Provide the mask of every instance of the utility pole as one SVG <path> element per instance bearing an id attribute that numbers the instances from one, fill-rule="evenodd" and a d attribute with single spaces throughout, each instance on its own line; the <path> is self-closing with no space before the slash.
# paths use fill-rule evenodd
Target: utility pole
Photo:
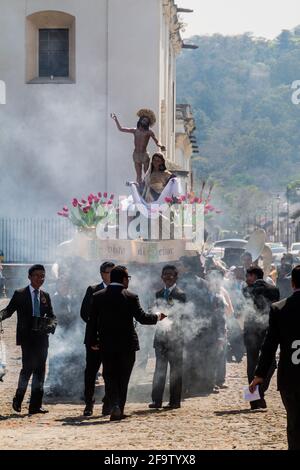
<path id="1" fill-rule="evenodd" d="M 290 191 L 288 186 L 286 191 L 287 207 L 287 222 L 286 220 L 287 226 L 287 252 L 289 252 L 290 240 L 289 219 L 290 213 L 289 200 Z"/>
<path id="2" fill-rule="evenodd" d="M 280 197 L 278 194 L 276 198 L 277 202 L 277 242 L 280 242 L 280 222 L 279 217 L 280 201 Z"/>

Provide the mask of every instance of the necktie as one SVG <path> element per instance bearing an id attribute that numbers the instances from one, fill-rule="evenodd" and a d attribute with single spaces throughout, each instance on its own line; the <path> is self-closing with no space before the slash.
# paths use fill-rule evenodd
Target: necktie
<path id="1" fill-rule="evenodd" d="M 39 302 L 38 297 L 39 292 L 38 289 L 35 289 L 34 292 L 34 296 L 33 315 L 35 317 L 40 317 L 40 306 Z"/>
<path id="2" fill-rule="evenodd" d="M 167 302 L 169 299 L 170 293 L 170 289 L 166 288 L 165 289 L 164 294 L 164 298 Z"/>

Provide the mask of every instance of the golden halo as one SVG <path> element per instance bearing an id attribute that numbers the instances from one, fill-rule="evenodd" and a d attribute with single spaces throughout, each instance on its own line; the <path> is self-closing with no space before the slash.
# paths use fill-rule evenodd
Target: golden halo
<path id="1" fill-rule="evenodd" d="M 150 126 L 152 127 L 156 122 L 156 118 L 155 114 L 152 110 L 148 109 L 142 109 L 138 111 L 137 116 L 141 118 L 142 117 L 146 117 L 148 118 L 150 122 Z"/>

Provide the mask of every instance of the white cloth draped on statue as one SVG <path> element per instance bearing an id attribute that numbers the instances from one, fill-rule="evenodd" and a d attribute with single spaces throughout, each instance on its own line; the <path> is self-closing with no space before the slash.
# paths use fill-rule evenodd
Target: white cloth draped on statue
<path id="1" fill-rule="evenodd" d="M 130 210 L 134 211 L 137 210 L 146 217 L 158 217 L 160 212 L 162 213 L 169 208 L 166 202 L 166 198 L 178 197 L 182 194 L 181 187 L 180 179 L 176 177 L 173 178 L 171 178 L 161 193 L 157 200 L 150 203 L 148 203 L 143 199 L 138 190 L 136 183 L 129 183 L 131 190 L 132 195 L 126 199 L 122 201 L 121 206 L 121 210 Z"/>

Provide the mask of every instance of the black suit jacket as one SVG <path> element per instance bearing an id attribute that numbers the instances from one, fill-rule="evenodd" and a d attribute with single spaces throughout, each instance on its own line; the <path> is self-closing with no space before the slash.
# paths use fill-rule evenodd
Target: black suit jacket
<path id="1" fill-rule="evenodd" d="M 180 302 L 185 303 L 186 301 L 186 294 L 180 289 L 176 286 L 171 292 L 169 296 L 169 302 L 172 302 L 172 300 L 176 300 Z M 154 294 L 156 295 L 156 299 L 164 299 L 164 293 L 165 289 L 164 288 Z"/>
<path id="2" fill-rule="evenodd" d="M 130 292 L 121 286 L 113 286 L 109 285 L 107 288 L 94 294 L 91 307 L 91 313 L 90 317 L 91 327 L 89 331 L 89 344 L 93 345 L 100 344 L 100 351 L 107 353 L 122 352 L 130 352 L 139 350 L 139 343 L 137 334 L 134 325 L 134 319 L 143 324 L 156 324 L 158 319 L 157 315 L 153 314 L 148 314 L 141 308 L 138 296 Z"/>
<path id="3" fill-rule="evenodd" d="M 85 296 L 82 302 L 80 313 L 80 315 L 82 319 L 86 324 L 85 336 L 84 340 L 84 344 L 88 346 L 89 346 L 93 345 L 89 343 L 90 333 L 89 334 L 90 324 L 89 320 L 91 309 L 92 299 L 94 294 L 106 288 L 105 287 L 103 283 L 104 282 L 101 283 L 93 286 L 89 286 L 87 289 Z"/>
<path id="4" fill-rule="evenodd" d="M 28 287 L 15 291 L 7 307 L 0 312 L 0 317 L 4 320 L 11 317 L 16 310 L 17 312 L 17 321 L 16 340 L 17 346 L 29 341 L 32 334 L 33 313 L 32 300 L 29 285 Z M 56 326 L 56 318 L 53 311 L 49 294 L 41 290 L 40 291 L 40 314 L 41 318 L 47 318 L 52 319 L 53 326 Z M 45 332 L 44 336 L 48 336 Z"/>
<path id="5" fill-rule="evenodd" d="M 259 279 L 252 286 L 248 286 L 243 289 L 243 292 L 246 298 L 252 298 L 255 307 L 255 311 L 249 312 L 246 316 L 244 326 L 244 330 L 245 334 L 250 333 L 256 331 L 262 331 L 267 329 L 268 325 L 270 307 L 273 302 L 279 301 L 280 297 L 279 289 L 278 288 L 267 283 L 266 281 Z"/>
<path id="6" fill-rule="evenodd" d="M 261 352 L 258 365 L 254 375 L 264 378 L 266 377 L 273 361 L 279 344 L 280 348 L 280 356 L 277 377 L 279 390 L 299 390 L 300 386 L 300 292 L 295 292 L 293 295 L 276 303 L 271 306 L 269 321 L 269 327 L 267 333 Z"/>
<path id="7" fill-rule="evenodd" d="M 176 286 L 171 292 L 167 303 L 164 299 L 164 288 L 157 292 L 156 293 L 156 299 L 158 304 L 160 304 L 160 301 L 165 302 L 170 312 L 166 311 L 165 313 L 169 315 L 172 322 L 172 324 L 169 329 L 165 329 L 163 323 L 161 328 L 157 328 L 155 333 L 153 347 L 156 348 L 162 348 L 167 349 L 174 346 L 174 344 L 178 348 L 183 346 L 183 337 L 182 324 L 184 320 L 184 317 L 177 307 L 171 308 L 174 300 L 180 303 L 186 303 L 186 294 L 180 289 Z"/>

